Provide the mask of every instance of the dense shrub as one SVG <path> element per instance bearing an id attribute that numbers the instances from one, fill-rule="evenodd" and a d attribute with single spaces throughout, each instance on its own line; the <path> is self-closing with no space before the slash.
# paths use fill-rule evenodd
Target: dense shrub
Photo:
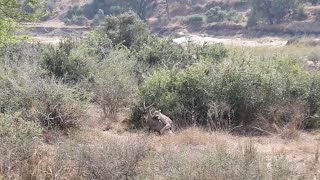
<path id="1" fill-rule="evenodd" d="M 150 31 L 148 30 L 146 26 L 132 11 L 125 13 L 118 16 L 108 16 L 103 24 L 97 29 L 95 33 L 99 34 L 99 35 L 108 37 L 112 42 L 115 45 L 121 44 L 131 49 L 138 49 L 142 46 L 144 42 L 146 42 L 150 35 Z"/>
<path id="2" fill-rule="evenodd" d="M 207 19 L 209 22 L 222 21 L 224 20 L 226 16 L 226 12 L 223 10 L 218 6 L 211 8 L 204 14 L 207 16 Z"/>
<path id="3" fill-rule="evenodd" d="M 39 70 L 39 51 L 32 48 L 34 46 L 24 45 L 21 49 L 16 51 L 14 55 L 10 53 L 17 47 L 10 48 L 6 48 L 7 50 L 2 57 L 2 69 L 0 69 L 0 104 L 1 112 L 12 114 L 19 112 L 21 118 L 42 123 L 45 127 L 52 128 L 58 127 L 64 129 L 75 126 L 79 117 L 82 115 L 82 109 L 80 100 L 87 100 L 89 96 L 84 92 L 75 86 L 71 87 L 61 83 L 57 80 L 53 78 L 43 78 L 44 71 Z M 32 54 L 34 53 L 38 53 L 38 55 Z"/>
<path id="4" fill-rule="evenodd" d="M 64 82 L 69 83 L 74 83 L 79 81 L 89 75 L 89 71 L 88 67 L 87 62 L 84 58 L 81 53 L 78 53 L 76 49 L 78 45 L 76 40 L 70 39 L 65 39 L 59 43 L 58 47 L 52 45 L 48 45 L 43 48 L 41 53 L 42 55 L 42 59 L 40 63 L 41 67 L 45 70 L 48 77 L 53 77 L 59 79 L 63 79 Z"/>
<path id="5" fill-rule="evenodd" d="M 209 22 L 217 22 L 227 20 L 231 21 L 235 21 L 239 20 L 239 14 L 234 10 L 226 11 L 228 10 L 222 10 L 221 7 L 217 6 L 216 6 L 212 8 L 211 7 L 208 11 L 207 10 L 205 14 L 207 18 L 208 23 Z"/>
<path id="6" fill-rule="evenodd" d="M 93 21 L 92 25 L 96 25 L 100 24 L 96 17 L 101 15 L 100 11 L 103 11 L 105 15 L 118 15 L 125 12 L 133 10 L 141 19 L 146 20 L 147 16 L 148 16 L 147 11 L 153 8 L 154 0 L 103 0 L 105 1 L 98 0 L 94 0 L 82 6 L 80 6 L 76 5 L 72 7 L 61 17 L 64 21 L 66 23 L 71 23 L 81 25 L 83 24 L 79 24 L 79 18 L 84 19 L 93 20 Z"/>
<path id="7" fill-rule="evenodd" d="M 296 0 L 289 0 L 291 1 L 283 0 L 274 0 L 270 1 L 266 0 L 250 0 L 249 3 L 251 10 L 248 19 L 248 24 L 249 26 L 254 25 L 260 20 L 266 21 L 270 24 L 279 23 L 292 11 L 294 11 L 298 8 L 302 1 Z"/>
<path id="8" fill-rule="evenodd" d="M 135 52 L 135 56 L 140 63 L 146 65 L 148 70 L 149 69 L 166 66 L 169 67 L 180 64 L 180 65 L 189 63 L 187 58 L 188 58 L 187 54 L 184 49 L 179 46 L 172 41 L 173 40 L 164 39 L 154 36 L 150 36 L 150 38 L 140 47 L 139 51 Z"/>
<path id="9" fill-rule="evenodd" d="M 190 15 L 187 19 L 187 23 L 197 25 L 201 25 L 204 21 L 204 17 L 202 15 L 194 14 L 195 15 Z"/>
<path id="10" fill-rule="evenodd" d="M 257 117 L 265 117 L 265 119 L 274 119 L 269 121 L 260 123 L 275 123 L 280 126 L 296 119 L 291 110 L 285 111 L 275 110 L 284 114 L 279 115 L 270 113 L 270 107 L 289 107 L 295 103 L 301 103 L 312 109 L 316 107 L 313 101 L 318 101 L 318 95 L 312 95 L 313 88 L 317 89 L 319 87 L 313 87 L 313 79 L 300 62 L 289 57 L 273 57 L 262 61 L 257 58 L 249 56 L 231 55 L 229 59 L 213 64 L 209 60 L 199 62 L 188 66 L 178 71 L 175 69 L 161 70 L 153 73 L 146 79 L 140 89 L 141 95 L 149 104 L 155 101 L 157 102 L 156 107 L 160 109 L 174 119 L 180 125 L 200 124 L 204 125 L 211 124 L 208 120 L 215 122 L 222 117 L 214 113 L 211 109 L 219 107 L 223 109 L 214 111 L 225 113 L 224 119 L 230 121 L 233 126 L 242 125 L 247 126 L 259 121 Z M 305 111 L 303 115 L 299 116 L 301 123 L 308 118 L 308 111 Z M 306 102 L 306 98 L 311 99 Z"/>

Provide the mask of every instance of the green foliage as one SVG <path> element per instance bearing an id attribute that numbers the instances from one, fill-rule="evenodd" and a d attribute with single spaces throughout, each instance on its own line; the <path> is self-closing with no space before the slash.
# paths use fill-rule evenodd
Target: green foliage
<path id="1" fill-rule="evenodd" d="M 76 5 L 70 8 L 67 12 L 62 18 L 66 23 L 72 23 L 74 24 L 79 21 L 73 21 L 80 18 L 78 17 L 83 17 L 89 20 L 93 20 L 93 21 L 92 25 L 96 25 L 95 26 L 99 24 L 99 22 L 96 17 L 99 16 L 99 11 L 101 10 L 103 11 L 105 15 L 118 15 L 127 11 L 132 10 L 138 15 L 140 19 L 146 20 L 147 14 L 147 10 L 154 7 L 150 6 L 154 3 L 154 0 L 112 0 L 104 1 L 98 0 L 94 0 L 82 6 L 80 6 Z"/>
<path id="2" fill-rule="evenodd" d="M 153 36 L 150 36 L 146 42 L 140 47 L 139 51 L 135 52 L 135 55 L 139 63 L 140 62 L 148 66 L 148 68 L 159 67 L 164 65 L 168 67 L 172 67 L 174 65 L 180 64 L 185 62 L 186 60 L 187 62 L 187 55 L 184 49 L 175 44 L 172 40 L 166 39 L 161 38 Z"/>
<path id="3" fill-rule="evenodd" d="M 34 148 L 37 144 L 37 140 L 40 135 L 41 131 L 39 124 L 20 118 L 19 115 L 14 115 L 0 114 L 0 135 L 1 139 L 0 154 L 0 174 L 7 178 L 20 179 L 25 176 L 23 167 L 29 163 L 28 160 L 34 152 Z"/>
<path id="4" fill-rule="evenodd" d="M 188 48 L 187 50 L 190 57 L 190 55 L 192 56 L 198 60 L 206 60 L 212 63 L 215 63 L 223 61 L 223 59 L 227 57 L 229 53 L 227 48 L 222 44 L 220 43 L 216 43 L 218 44 L 206 44 L 202 45 L 192 44 L 188 44 Z"/>
<path id="5" fill-rule="evenodd" d="M 40 135 L 41 131 L 39 124 L 30 121 L 26 121 L 17 116 L 4 114 L 0 114 L 0 127 L 1 140 L 2 144 L 0 148 L 1 156 L 0 160 L 5 157 L 5 155 L 9 156 L 11 152 L 11 159 L 20 159 L 22 160 L 30 156 L 29 152 L 33 150 L 29 148 L 34 144 L 36 136 L 37 137 Z"/>
<path id="6" fill-rule="evenodd" d="M 249 3 L 251 7 L 251 11 L 249 15 L 248 23 L 249 27 L 250 25 L 254 25 L 260 20 L 266 21 L 270 24 L 278 23 L 286 17 L 291 11 L 295 11 L 299 6 L 301 2 L 300 0 L 289 0 L 291 1 L 283 0 L 270 0 L 272 1 L 266 0 L 250 0 Z"/>
<path id="7" fill-rule="evenodd" d="M 74 83 L 79 81 L 89 75 L 89 71 L 88 67 L 87 62 L 81 54 L 77 52 L 77 41 L 70 39 L 65 39 L 59 43 L 58 47 L 51 45 L 44 47 L 42 51 L 42 60 L 40 63 L 41 67 L 45 70 L 48 77 L 54 77 L 58 79 L 63 79 L 64 82 L 70 83 Z"/>
<path id="8" fill-rule="evenodd" d="M 181 126 L 193 124 L 207 125 L 208 120 L 215 122 L 222 116 L 218 116 L 213 112 L 225 112 L 224 120 L 230 120 L 232 125 L 237 125 L 241 123 L 244 125 L 249 125 L 257 121 L 257 115 L 266 116 L 269 111 L 269 107 L 280 106 L 287 106 L 293 102 L 301 102 L 310 107 L 315 108 L 314 102 L 317 102 L 318 95 L 314 94 L 312 76 L 304 70 L 302 64 L 297 60 L 287 57 L 275 57 L 268 59 L 261 60 L 255 57 L 245 55 L 239 56 L 239 54 L 230 54 L 230 58 L 223 61 L 212 61 L 208 58 L 202 58 L 203 60 L 188 66 L 182 69 L 165 69 L 157 71 L 150 75 L 144 82 L 140 89 L 141 98 L 150 104 L 156 100 L 156 107 L 160 109 L 171 117 Z M 289 122 L 293 117 L 287 114 L 282 114 L 279 121 Z M 306 97 L 310 100 L 305 101 Z M 220 110 L 215 108 L 221 108 Z"/>
<path id="9" fill-rule="evenodd" d="M 12 0 L 5 0 L 0 2 L 0 10 L 1 8 L 0 17 L 0 47 L 9 42 L 15 42 L 27 38 L 24 36 L 20 36 L 16 35 L 16 30 L 18 27 L 19 22 L 24 21 L 26 21 L 35 20 L 39 15 L 38 11 L 36 11 L 39 6 L 39 5 L 38 1 L 34 0 L 30 0 L 26 1 L 25 7 L 28 7 L 28 11 L 24 10 L 20 1 Z"/>
<path id="10" fill-rule="evenodd" d="M 120 108 L 128 106 L 133 100 L 137 90 L 137 86 L 134 74 L 133 68 L 136 62 L 129 58 L 129 54 L 124 50 L 115 50 L 109 54 L 106 58 L 101 61 L 95 62 L 92 69 L 93 73 L 93 91 L 95 94 L 94 100 L 98 103 L 101 108 L 106 116 L 109 115 L 115 116 Z"/>
<path id="11" fill-rule="evenodd" d="M 207 20 L 210 22 L 223 21 L 225 19 L 226 15 L 226 11 L 222 10 L 221 7 L 217 6 L 214 7 L 209 9 L 205 14 L 207 16 Z"/>
<path id="12" fill-rule="evenodd" d="M 111 40 L 114 45 L 118 45 L 121 44 L 125 46 L 130 49 L 138 49 L 146 42 L 150 35 L 150 31 L 149 31 L 144 23 L 132 12 L 127 12 L 129 13 L 125 13 L 118 16 L 108 16 L 103 24 L 97 29 L 95 33 L 101 36 L 105 36 Z"/>
<path id="13" fill-rule="evenodd" d="M 228 10 L 222 10 L 220 6 L 216 6 L 212 8 L 211 7 L 208 11 L 207 10 L 205 14 L 207 18 L 208 23 L 209 22 L 217 22 L 227 20 L 231 21 L 235 21 L 239 20 L 239 14 L 234 10 L 226 11 Z"/>
<path id="14" fill-rule="evenodd" d="M 204 22 L 204 17 L 202 15 L 194 14 L 196 15 L 192 15 L 187 18 L 187 22 L 190 23 L 194 23 L 199 24 L 200 22 L 200 24 Z"/>
<path id="15" fill-rule="evenodd" d="M 19 112 L 21 117 L 27 120 L 39 122 L 44 126 L 50 128 L 56 128 L 66 129 L 78 125 L 77 121 L 83 114 L 82 108 L 80 100 L 85 100 L 89 98 L 87 94 L 76 87 L 78 86 L 69 87 L 61 83 L 57 80 L 53 78 L 49 79 L 44 78 L 39 66 L 40 52 L 32 45 L 27 44 L 19 47 L 13 46 L 12 50 L 10 47 L 6 48 L 1 57 L 0 63 L 3 68 L 0 71 L 0 108 L 3 113 L 12 114 Z M 10 54 L 15 51 L 14 55 Z"/>

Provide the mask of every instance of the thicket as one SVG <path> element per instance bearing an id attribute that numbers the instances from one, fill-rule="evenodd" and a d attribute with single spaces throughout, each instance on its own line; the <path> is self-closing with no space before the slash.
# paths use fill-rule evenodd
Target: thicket
<path id="1" fill-rule="evenodd" d="M 41 51 L 38 45 L 23 44 L 17 45 L 10 45 L 1 49 L 1 57 L 0 84 L 1 89 L 0 94 L 0 102 L 1 112 L 7 114 L 12 114 L 19 113 L 21 118 L 41 123 L 44 127 L 51 128 L 56 128 L 67 129 L 76 126 L 77 122 L 82 114 L 82 103 L 79 98 L 85 99 L 85 94 L 78 90 L 77 86 L 70 86 L 63 84 L 62 80 L 54 76 L 46 76 L 47 72 L 45 69 L 41 68 L 41 64 L 47 60 L 42 58 Z"/>
<path id="2" fill-rule="evenodd" d="M 82 6 L 76 5 L 72 7 L 61 17 L 65 23 L 71 24 L 84 25 L 88 25 L 88 20 L 92 20 L 91 25 L 95 26 L 102 22 L 104 18 L 108 15 L 118 15 L 126 12 L 132 9 L 141 19 L 146 20 L 147 15 L 147 11 L 153 8 L 154 0 L 93 0 L 93 1 Z"/>
<path id="3" fill-rule="evenodd" d="M 293 14 L 296 10 L 297 11 L 300 6 L 303 2 L 304 1 L 296 0 L 289 0 L 291 1 L 283 0 L 271 0 L 273 1 L 265 0 L 250 0 L 249 3 L 250 8 L 251 6 L 251 10 L 248 16 L 248 22 L 247 22 L 249 26 L 256 25 L 258 21 L 262 21 L 266 22 L 270 24 L 277 24 L 281 22 L 284 18 L 289 16 Z"/>
<path id="4" fill-rule="evenodd" d="M 281 128 L 292 122 L 299 128 L 310 127 L 316 127 L 319 122 L 318 114 L 319 94 L 319 77 L 317 71 L 307 71 L 302 61 L 292 56 L 277 55 L 269 57 L 254 56 L 249 53 L 229 50 L 221 44 L 205 45 L 188 44 L 184 47 L 177 45 L 170 40 L 157 37 L 151 34 L 142 21 L 134 13 L 130 12 L 117 16 L 111 16 L 85 40 L 66 39 L 57 46 L 30 45 L 18 50 L 18 46 L 8 47 L 2 51 L 2 62 L 5 68 L 1 70 L 1 86 L 2 93 L 0 104 L 3 113 L 21 112 L 43 123 L 61 125 L 61 123 L 74 122 L 81 116 L 81 104 L 88 101 L 96 103 L 101 107 L 105 116 L 114 115 L 123 107 L 132 107 L 132 103 L 137 102 L 132 109 L 131 123 L 136 127 L 143 127 L 140 109 L 144 101 L 148 104 L 156 102 L 155 107 L 171 117 L 181 127 L 193 125 L 207 126 L 213 130 L 220 129 L 230 131 L 237 127 L 256 127 L 272 131 L 274 125 Z"/>
<path id="5" fill-rule="evenodd" d="M 205 12 L 205 14 L 207 18 L 207 22 L 217 22 L 226 20 L 231 21 L 239 21 L 240 15 L 235 10 L 231 10 L 227 11 L 228 10 L 222 10 L 220 6 L 216 6 L 212 8 L 211 8 Z"/>
<path id="6" fill-rule="evenodd" d="M 204 60 L 191 64 L 181 69 L 174 68 L 170 69 L 161 69 L 151 74 L 144 82 L 140 89 L 140 96 L 150 104 L 155 101 L 157 107 L 174 119 L 180 126 L 191 125 L 203 125 L 211 127 L 211 129 L 222 128 L 229 128 L 228 131 L 237 126 L 257 126 L 265 129 L 272 130 L 270 125 L 275 124 L 280 127 L 284 127 L 286 123 L 298 121 L 296 126 L 303 127 L 311 124 L 307 121 L 310 116 L 316 112 L 318 108 L 316 104 L 319 100 L 319 95 L 316 93 L 320 87 L 318 83 L 318 75 L 305 71 L 303 64 L 298 60 L 292 57 L 285 57 L 281 56 L 264 59 L 248 55 L 232 54 L 220 62 Z M 299 106 L 301 109 L 299 113 L 295 112 L 295 106 Z"/>
<path id="7" fill-rule="evenodd" d="M 138 110 L 145 101 L 147 105 L 154 103 L 154 107 L 169 116 L 180 127 L 196 126 L 207 127 L 211 130 L 224 130 L 228 132 L 237 132 L 240 127 L 244 134 L 256 129 L 260 133 L 276 131 L 273 127 L 284 128 L 314 128 L 320 125 L 319 95 L 320 85 L 319 72 L 315 69 L 308 69 L 302 60 L 288 55 L 280 55 L 257 56 L 245 51 L 230 49 L 221 44 L 208 44 L 200 45 L 188 44 L 181 46 L 168 39 L 163 39 L 151 34 L 141 20 L 131 12 L 115 17 L 108 17 L 104 24 L 83 40 L 65 39 L 57 46 L 24 43 L 16 44 L 5 44 L 0 50 L 0 136 L 3 144 L 0 148 L 0 177 L 16 179 L 29 179 L 35 177 L 59 177 L 62 173 L 76 177 L 104 179 L 131 178 L 138 177 L 152 179 L 155 174 L 175 179 L 184 179 L 200 177 L 204 179 L 262 179 L 291 177 L 294 171 L 285 158 L 273 159 L 271 166 L 266 168 L 250 147 L 245 153 L 230 153 L 223 149 L 213 152 L 199 152 L 200 156 L 194 161 L 187 156 L 190 152 L 178 151 L 159 154 L 149 149 L 140 139 L 136 141 L 116 141 L 109 139 L 101 144 L 92 144 L 80 142 L 62 144 L 70 147 L 61 146 L 56 153 L 52 162 L 45 165 L 35 157 L 39 152 L 34 151 L 41 133 L 57 130 L 62 130 L 68 134 L 73 134 L 72 128 L 81 126 L 81 121 L 84 117 L 84 109 L 88 103 L 98 103 L 106 116 L 113 116 L 122 108 L 130 107 L 132 114 L 130 121 L 134 128 L 143 128 L 142 112 Z M 147 164 L 146 169 L 139 169 L 143 163 Z M 34 162 L 38 163 L 35 171 Z"/>

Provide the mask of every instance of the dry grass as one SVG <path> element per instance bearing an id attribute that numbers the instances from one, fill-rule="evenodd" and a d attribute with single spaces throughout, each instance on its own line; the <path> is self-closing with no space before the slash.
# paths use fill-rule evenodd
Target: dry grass
<path id="1" fill-rule="evenodd" d="M 193 127 L 162 136 L 145 132 L 134 133 L 126 131 L 118 133 L 117 128 L 121 127 L 126 114 L 119 115 L 121 120 L 113 120 L 115 127 L 107 131 L 102 131 L 102 125 L 106 123 L 97 116 L 92 116 L 83 123 L 82 131 L 67 137 L 62 137 L 50 144 L 42 142 L 36 147 L 25 168 L 27 176 L 33 179 L 146 179 L 286 179 L 290 177 L 297 179 L 319 179 L 320 175 L 319 149 L 320 139 L 320 133 L 316 131 L 312 134 L 298 131 L 298 138 L 282 138 L 281 135 L 256 137 L 233 136 L 225 133 L 210 133 L 202 129 Z M 93 107 L 89 112 L 95 112 Z"/>

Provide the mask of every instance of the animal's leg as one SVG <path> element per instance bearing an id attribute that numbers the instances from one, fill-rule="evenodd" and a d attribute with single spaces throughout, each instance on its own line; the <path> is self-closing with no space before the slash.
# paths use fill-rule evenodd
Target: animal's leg
<path id="1" fill-rule="evenodd" d="M 165 126 L 160 130 L 160 134 L 163 134 L 165 130 L 170 130 L 171 126 L 170 124 L 166 124 L 166 126 Z"/>

